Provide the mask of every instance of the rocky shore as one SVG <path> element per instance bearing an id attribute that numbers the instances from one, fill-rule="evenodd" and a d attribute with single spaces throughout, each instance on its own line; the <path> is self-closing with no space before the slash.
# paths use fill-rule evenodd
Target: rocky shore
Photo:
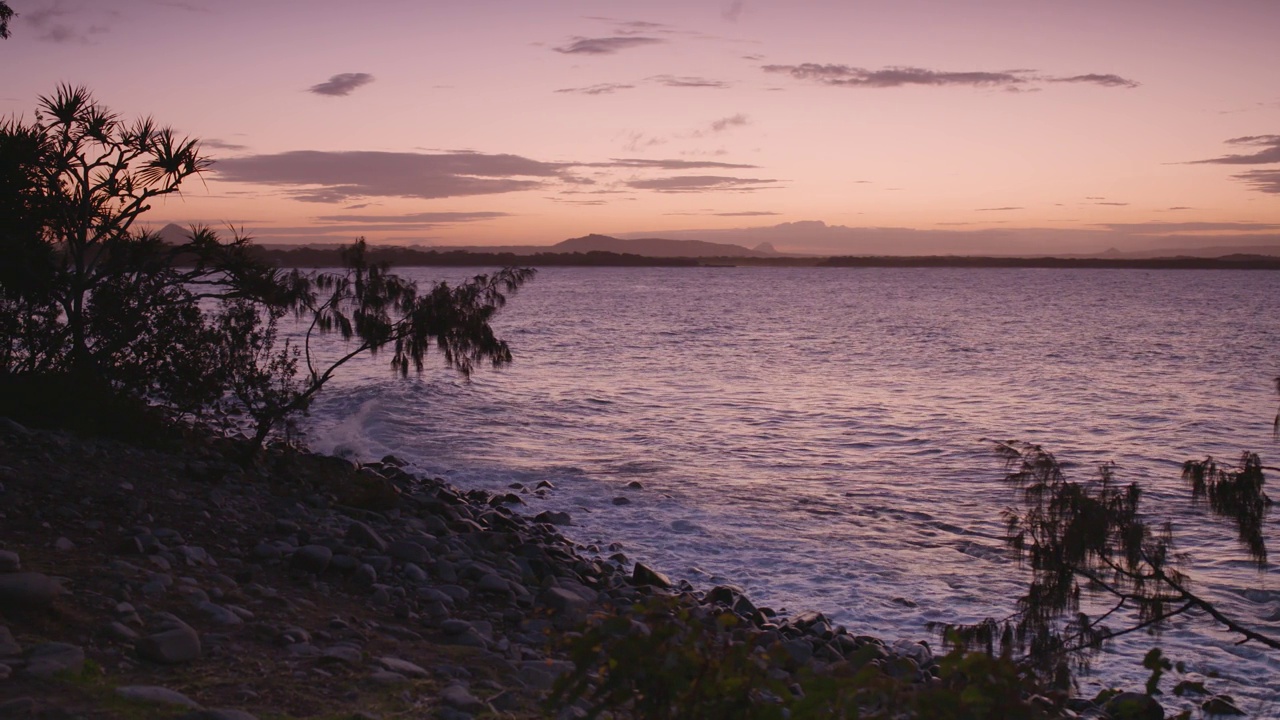
<path id="1" fill-rule="evenodd" d="M 907 683 L 936 683 L 940 665 L 926 643 L 886 644 L 833 625 L 819 613 L 781 618 L 728 585 L 701 592 L 625 556 L 625 547 L 579 547 L 558 532 L 555 514 L 521 515 L 522 495 L 555 490 L 515 486 L 506 494 L 459 490 L 438 479 L 412 477 L 393 456 L 360 467 L 341 459 L 291 450 L 271 450 L 246 467 L 230 441 L 206 438 L 167 452 L 37 430 L 0 418 L 0 718 L 169 718 L 237 720 L 289 717 L 358 718 L 576 717 L 583 703 L 551 709 L 544 702 L 557 677 L 573 669 L 564 640 L 581 637 L 584 620 L 664 597 L 687 623 L 710 622 L 729 613 L 739 621 L 738 635 L 770 653 L 769 676 L 786 681 L 793 674 L 868 663 Z"/>

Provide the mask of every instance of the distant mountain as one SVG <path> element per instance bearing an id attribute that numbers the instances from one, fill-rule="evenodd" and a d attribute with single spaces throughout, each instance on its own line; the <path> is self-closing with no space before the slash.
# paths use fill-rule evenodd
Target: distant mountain
<path id="1" fill-rule="evenodd" d="M 695 240 L 677 240 L 658 238 L 623 239 L 597 234 L 568 239 L 544 249 L 550 252 L 587 252 L 598 251 L 638 255 L 648 257 L 766 257 L 777 255 L 776 251 L 758 249 L 753 250 L 739 245 Z"/>

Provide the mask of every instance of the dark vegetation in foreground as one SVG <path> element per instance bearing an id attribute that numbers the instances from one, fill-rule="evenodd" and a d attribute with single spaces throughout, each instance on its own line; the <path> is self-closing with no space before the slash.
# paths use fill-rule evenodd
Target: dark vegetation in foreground
<path id="1" fill-rule="evenodd" d="M 945 657 L 916 642 L 893 647 L 832 625 L 818 613 L 782 619 L 729 586 L 698 594 L 637 563 L 578 555 L 547 523 L 567 520 L 552 514 L 528 522 L 502 507 L 520 498 L 463 492 L 409 476 L 392 463 L 333 471 L 338 486 L 303 495 L 303 505 L 328 512 L 317 535 L 285 517 L 292 541 L 246 555 L 256 537 L 228 535 L 240 547 L 228 556 L 258 566 L 285 558 L 320 593 L 334 555 L 348 556 L 334 572 L 362 574 L 368 599 L 400 619 L 468 638 L 512 611 L 574 608 L 575 624 L 550 624 L 571 661 L 545 707 L 572 716 L 741 718 L 863 717 L 1016 718 L 1060 714 L 1070 710 L 1163 714 L 1153 700 L 1163 675 L 1178 668 L 1155 650 L 1144 661 L 1153 676 L 1145 692 L 1084 700 L 1071 697 L 1073 673 L 1112 638 L 1137 631 L 1158 632 L 1173 616 L 1197 611 L 1249 642 L 1277 649 L 1277 640 L 1217 611 L 1179 570 L 1171 528 L 1154 525 L 1140 510 L 1141 487 L 1117 483 L 1108 465 L 1093 482 L 1070 482 L 1052 455 L 1037 446 L 1001 443 L 1019 501 L 1008 513 L 1009 545 L 1030 565 L 1031 581 L 1013 616 L 972 626 L 942 626 Z M 269 266 L 243 235 L 226 239 L 199 227 L 179 246 L 131 228 L 152 202 L 208 166 L 196 143 L 146 119 L 125 123 L 80 88 L 62 87 L 42 101 L 33 123 L 12 119 L 0 123 L 0 404 L 0 414 L 28 425 L 117 437 L 196 454 L 196 465 L 175 472 L 191 481 L 216 465 L 215 481 L 232 478 L 237 495 L 314 490 L 314 474 L 290 468 L 294 457 L 313 467 L 327 463 L 290 447 L 289 423 L 354 356 L 385 352 L 392 373 L 422 372 L 430 349 L 458 373 L 512 361 L 511 351 L 489 324 L 509 295 L 532 277 L 532 269 L 512 268 L 422 290 L 376 261 L 362 241 L 338 252 L 338 271 L 303 273 Z M 172 566 L 145 504 L 99 525 L 75 524 L 85 479 L 107 472 L 22 465 L 39 483 L 6 474 L 4 481 L 42 500 L 23 506 L 21 518 L 40 518 L 32 533 L 69 526 L 93 544 L 134 527 L 124 544 Z M 1247 453 L 1236 468 L 1208 459 L 1185 466 L 1191 498 L 1236 526 L 1241 543 L 1259 568 L 1268 561 L 1262 531 L 1269 508 L 1260 459 Z M 510 604 L 483 627 L 450 614 L 449 594 L 430 582 L 468 580 L 481 592 L 500 593 Z M 93 441 L 40 435 L 14 424 L 6 429 L 11 446 L 50 445 L 37 460 L 89 450 L 110 464 L 140 457 Z M 0 573 L 0 598 L 10 605 L 57 594 L 48 576 L 16 573 L 18 562 L 5 556 Z M 399 557 L 352 525 L 353 518 L 414 538 Z M 518 551 L 530 542 L 555 545 L 553 564 L 535 565 Z M 1112 597 L 1114 609 L 1095 619 L 1079 612 L 1083 596 Z M 188 624 L 159 617 L 166 638 L 198 635 Z M 323 355 L 312 340 L 328 333 L 345 341 L 337 355 Z M 47 659 L 19 647 L 14 662 L 26 673 Z M 374 543 L 374 554 L 336 540 L 339 530 Z M 282 339 L 282 323 L 291 317 L 303 328 L 296 340 Z M 166 496 L 182 512 L 190 485 Z M 148 661 L 155 638 L 131 651 Z M 1230 699 L 1210 696 L 1205 707 L 1230 708 Z M 44 648 L 62 658 L 77 658 L 72 648 Z M 501 556 L 464 555 L 463 544 Z M 201 553 L 188 549 L 181 557 L 192 566 Z"/>

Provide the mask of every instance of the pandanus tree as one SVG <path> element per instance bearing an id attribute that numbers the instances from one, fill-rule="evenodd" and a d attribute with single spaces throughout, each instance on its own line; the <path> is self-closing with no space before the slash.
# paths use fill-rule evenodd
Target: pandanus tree
<path id="1" fill-rule="evenodd" d="M 0 122 L 0 307 L 0 385 L 37 387 L 35 402 L 50 405 L 39 391 L 57 388 L 65 401 L 82 396 L 122 397 L 165 410 L 168 416 L 199 419 L 215 409 L 231 407 L 247 412 L 254 422 L 254 448 L 291 415 L 303 410 L 340 367 L 358 355 L 391 349 L 391 368 L 402 375 L 423 369 L 428 349 L 438 348 L 446 365 L 466 374 L 483 361 L 499 366 L 511 360 L 510 348 L 496 337 L 489 323 L 509 294 L 530 278 L 532 270 L 512 268 L 456 285 L 439 283 L 423 293 L 411 282 L 367 262 L 363 240 L 344 253 L 344 272 L 307 274 L 267 267 L 246 235 L 234 231 L 228 240 L 208 228 L 193 227 L 186 240 L 175 244 L 134 227 L 155 200 L 178 192 L 181 183 L 212 166 L 197 143 L 148 118 L 127 122 L 96 101 L 86 88 L 64 85 L 40 100 L 34 123 L 11 118 Z M 321 363 L 312 341 L 324 334 L 338 335 L 346 344 L 337 357 Z M 278 343 L 280 321 L 291 313 L 306 329 L 301 343 Z"/>

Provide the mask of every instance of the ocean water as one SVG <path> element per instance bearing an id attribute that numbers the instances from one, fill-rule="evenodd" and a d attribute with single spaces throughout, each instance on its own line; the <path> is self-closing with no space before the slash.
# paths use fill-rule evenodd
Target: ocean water
<path id="1" fill-rule="evenodd" d="M 1280 636 L 1280 572 L 1253 568 L 1228 525 L 1193 507 L 1179 473 L 1182 461 L 1209 455 L 1234 461 L 1244 449 L 1259 451 L 1266 465 L 1280 465 L 1280 446 L 1270 433 L 1277 402 L 1273 378 L 1280 373 L 1280 272 L 998 269 L 551 268 L 515 295 L 494 324 L 512 346 L 516 362 L 498 372 L 483 368 L 468 382 L 434 364 L 421 378 L 397 379 L 383 357 L 355 363 L 322 393 L 305 425 L 308 442 L 315 448 L 374 459 L 390 452 L 461 486 L 495 490 L 549 479 L 557 488 L 545 498 L 529 496 L 526 511 L 567 510 L 574 520 L 564 533 L 582 544 L 620 542 L 626 554 L 704 589 L 725 581 L 744 587 L 756 603 L 794 612 L 815 608 L 860 634 L 937 641 L 925 624 L 1006 617 L 1025 588 L 1028 574 L 1002 544 L 1001 510 L 1015 503 L 990 440 L 1028 440 L 1055 452 L 1073 478 L 1086 479 L 1105 461 L 1116 461 L 1120 479 L 1142 482 L 1148 516 L 1170 520 L 1195 588 L 1245 623 Z M 1154 644 L 1198 672 L 1221 674 L 1209 687 L 1236 695 L 1255 714 L 1280 714 L 1280 654 L 1244 644 L 1204 617 L 1180 618 L 1159 638 L 1136 634 L 1119 641 L 1081 682 L 1087 694 L 1104 685 L 1142 685 L 1141 655 Z M 423 268 L 402 271 L 422 282 L 477 272 Z M 1269 541 L 1280 541 L 1275 512 L 1266 523 Z"/>

